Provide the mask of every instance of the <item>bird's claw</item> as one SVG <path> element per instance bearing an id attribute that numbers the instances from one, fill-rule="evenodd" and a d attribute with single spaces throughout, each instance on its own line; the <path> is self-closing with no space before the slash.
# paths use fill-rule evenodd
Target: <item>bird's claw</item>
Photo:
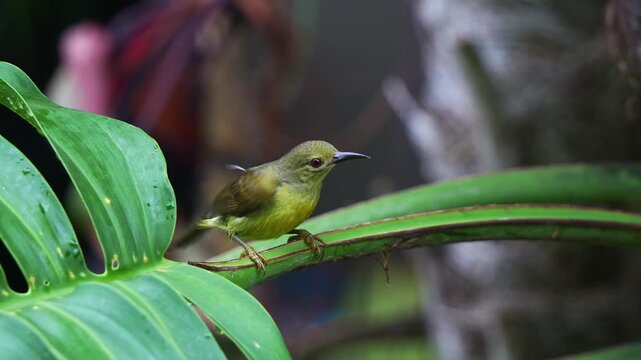
<path id="1" fill-rule="evenodd" d="M 292 236 L 288 239 L 287 243 L 289 243 L 302 240 L 309 248 L 313 250 L 316 255 L 321 255 L 323 249 L 326 244 L 323 240 L 307 231 L 308 230 L 300 230 L 296 230 L 296 235 Z"/>
<path id="2" fill-rule="evenodd" d="M 267 261 L 262 254 L 261 254 L 254 249 L 250 247 L 246 247 L 244 252 L 240 255 L 239 259 L 245 258 L 246 257 L 250 259 L 255 265 L 258 270 L 264 273 L 266 268 Z"/>

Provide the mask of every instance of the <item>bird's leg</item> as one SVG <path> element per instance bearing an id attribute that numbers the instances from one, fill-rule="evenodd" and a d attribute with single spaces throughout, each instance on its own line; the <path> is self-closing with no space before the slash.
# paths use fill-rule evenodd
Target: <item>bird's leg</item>
<path id="1" fill-rule="evenodd" d="M 318 255 L 320 255 L 322 251 L 322 248 L 326 245 L 324 241 L 316 236 L 312 234 L 308 231 L 303 229 L 295 229 L 288 232 L 288 234 L 296 234 L 289 238 L 287 242 L 289 243 L 301 240 L 311 249 Z"/>
<path id="2" fill-rule="evenodd" d="M 241 240 L 238 236 L 230 234 L 230 238 L 244 249 L 244 253 L 241 254 L 241 258 L 247 256 L 256 266 L 260 271 L 264 272 L 267 261 L 263 256 L 252 247 Z"/>

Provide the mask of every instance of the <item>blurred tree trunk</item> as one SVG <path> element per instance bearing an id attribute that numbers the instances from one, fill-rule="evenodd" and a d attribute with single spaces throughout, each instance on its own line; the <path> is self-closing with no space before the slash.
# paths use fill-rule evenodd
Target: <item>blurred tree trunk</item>
<path id="1" fill-rule="evenodd" d="M 641 149 L 636 56 L 640 39 L 633 25 L 639 21 L 639 1 L 613 0 L 608 6 L 607 31 L 604 22 L 606 2 L 593 0 L 580 2 L 480 0 L 413 0 L 412 5 L 417 39 L 421 54 L 423 82 L 415 99 L 401 79 L 391 77 L 383 84 L 386 97 L 405 126 L 421 160 L 422 172 L 426 179 L 439 180 L 476 172 L 491 171 L 514 166 L 577 161 L 609 161 L 639 159 Z M 641 327 L 639 254 L 623 249 L 570 245 L 484 242 L 457 245 L 429 250 L 417 257 L 417 268 L 427 269 L 429 331 L 443 359 L 539 359 L 579 352 L 640 338 Z"/>

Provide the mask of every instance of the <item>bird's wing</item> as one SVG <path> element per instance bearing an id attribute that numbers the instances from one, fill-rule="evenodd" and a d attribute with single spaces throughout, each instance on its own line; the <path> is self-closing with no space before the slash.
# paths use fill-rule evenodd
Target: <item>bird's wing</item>
<path id="1" fill-rule="evenodd" d="M 263 166 L 255 168 L 249 169 L 235 180 L 222 189 L 215 199 L 214 204 L 214 210 L 221 215 L 228 215 L 240 217 L 258 209 L 269 200 L 280 183 L 280 179 L 275 170 L 268 166 Z"/>

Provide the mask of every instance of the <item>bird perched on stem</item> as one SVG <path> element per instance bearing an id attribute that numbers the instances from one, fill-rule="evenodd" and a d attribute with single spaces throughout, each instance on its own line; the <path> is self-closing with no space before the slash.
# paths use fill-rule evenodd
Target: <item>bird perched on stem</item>
<path id="1" fill-rule="evenodd" d="M 295 228 L 312 214 L 318 202 L 323 182 L 326 176 L 336 164 L 350 159 L 369 158 L 365 155 L 352 152 L 340 152 L 332 145 L 324 141 L 307 141 L 295 147 L 278 160 L 254 167 L 246 170 L 238 166 L 233 167 L 244 172 L 238 178 L 225 186 L 218 194 L 215 199 L 211 216 L 198 221 L 194 228 L 178 241 L 179 246 L 188 244 L 200 230 L 215 228 L 226 231 L 230 238 L 244 248 L 246 254 L 255 264 L 258 269 L 265 271 L 266 258 L 242 240 L 262 240 L 278 237 L 284 234 L 294 234 L 288 242 L 301 240 L 318 255 L 321 251 L 322 241 L 304 229 Z"/>

